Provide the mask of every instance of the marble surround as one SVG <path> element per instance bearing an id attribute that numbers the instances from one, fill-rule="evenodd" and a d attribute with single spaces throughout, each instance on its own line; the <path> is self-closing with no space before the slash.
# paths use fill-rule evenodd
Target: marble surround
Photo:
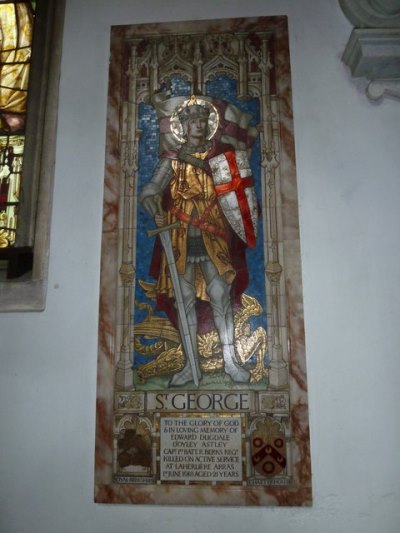
<path id="1" fill-rule="evenodd" d="M 208 505 L 310 505 L 312 500 L 303 309 L 298 212 L 287 22 L 286 17 L 264 17 L 255 19 L 239 19 L 112 27 L 104 195 L 99 323 L 95 493 L 95 501 L 101 503 Z M 291 481 L 283 485 L 213 484 L 136 484 L 115 482 L 113 466 L 115 462 L 115 434 L 122 420 L 132 420 L 139 415 L 145 420 L 143 393 L 136 392 L 133 385 L 132 362 L 134 327 L 131 316 L 133 307 L 136 249 L 128 244 L 133 241 L 136 229 L 137 155 L 136 102 L 140 99 L 131 88 L 128 95 L 122 89 L 124 57 L 127 47 L 143 36 L 206 32 L 210 33 L 241 32 L 265 32 L 273 46 L 269 50 L 269 58 L 274 64 L 276 75 L 275 87 L 263 88 L 260 100 L 266 111 L 261 130 L 262 143 L 263 215 L 265 223 L 265 279 L 267 302 L 269 351 L 272 355 L 269 386 L 256 394 L 260 416 L 266 416 L 282 425 L 286 434 L 289 463 L 287 476 Z M 268 153 L 268 139 L 275 140 L 276 151 Z M 269 124 L 267 133 L 267 117 L 276 116 Z M 153 436 L 153 447 L 158 435 L 156 431 Z"/>

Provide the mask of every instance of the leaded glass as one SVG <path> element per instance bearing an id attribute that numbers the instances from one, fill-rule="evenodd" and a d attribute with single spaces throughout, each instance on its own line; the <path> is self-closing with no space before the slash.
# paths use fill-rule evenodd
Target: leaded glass
<path id="1" fill-rule="evenodd" d="M 0 249 L 15 245 L 18 215 L 18 207 L 21 195 L 21 176 L 25 139 L 25 131 L 28 88 L 34 16 L 35 2 L 0 2 L 0 67 L 1 71 L 0 92 Z"/>

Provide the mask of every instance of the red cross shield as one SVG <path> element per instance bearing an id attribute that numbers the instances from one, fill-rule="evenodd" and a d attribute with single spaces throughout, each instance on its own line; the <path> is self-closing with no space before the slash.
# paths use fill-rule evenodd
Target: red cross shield
<path id="1" fill-rule="evenodd" d="M 211 158 L 209 162 L 214 182 L 216 192 L 220 206 L 230 225 L 235 232 L 250 248 L 256 246 L 258 212 L 257 201 L 251 169 L 248 160 L 246 150 L 232 150 Z"/>

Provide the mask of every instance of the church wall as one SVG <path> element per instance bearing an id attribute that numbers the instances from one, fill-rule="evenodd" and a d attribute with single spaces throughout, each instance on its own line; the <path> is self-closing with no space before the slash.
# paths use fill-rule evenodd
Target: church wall
<path id="1" fill-rule="evenodd" d="M 400 166 L 399 133 L 400 102 L 388 99 L 372 105 L 365 96 L 365 82 L 352 80 L 340 58 L 352 28 L 335 0 L 280 0 L 214 1 L 150 0 L 146 2 L 91 0 L 67 0 L 61 82 L 47 305 L 42 313 L 12 313 L 0 315 L 0 533 L 41 532 L 100 533 L 173 531 L 177 533 L 263 531 L 289 533 L 398 532 L 400 521 L 400 506 L 398 445 L 400 430 L 398 411 L 400 292 L 398 277 L 400 254 L 399 170 Z M 118 24 L 287 14 L 289 22 L 302 259 L 314 501 L 312 508 L 226 508 L 119 506 L 93 504 L 93 492 L 98 300 L 109 41 L 109 26 Z"/>

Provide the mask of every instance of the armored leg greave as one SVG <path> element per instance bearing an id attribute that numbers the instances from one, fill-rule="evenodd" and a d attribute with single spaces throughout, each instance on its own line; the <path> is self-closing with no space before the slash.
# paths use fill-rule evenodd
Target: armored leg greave
<path id="1" fill-rule="evenodd" d="M 220 338 L 223 355 L 225 372 L 236 382 L 248 382 L 250 376 L 248 372 L 238 364 L 234 346 L 234 327 L 233 314 L 230 296 L 230 287 L 226 282 L 216 271 L 215 266 L 210 262 L 206 263 L 210 263 L 215 271 L 213 276 L 207 280 L 207 291 L 213 311 L 214 321 Z M 203 274 L 206 276 L 203 269 Z"/>

